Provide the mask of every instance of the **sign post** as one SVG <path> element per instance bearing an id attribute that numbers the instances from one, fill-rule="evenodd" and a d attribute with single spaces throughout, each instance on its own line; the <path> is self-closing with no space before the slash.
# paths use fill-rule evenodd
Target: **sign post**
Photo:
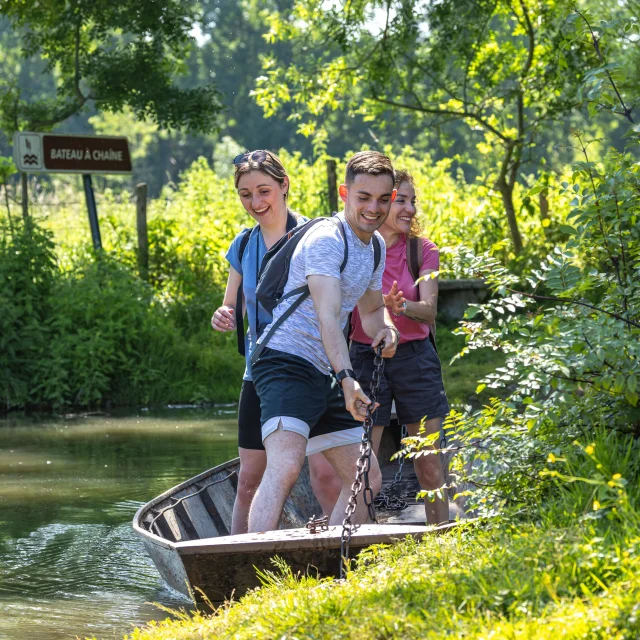
<path id="1" fill-rule="evenodd" d="M 99 251 L 102 247 L 91 174 L 131 174 L 132 167 L 127 138 L 123 137 L 93 136 L 80 136 L 27 132 L 17 132 L 14 137 L 13 155 L 17 168 L 24 173 L 82 173 L 90 226 L 94 248 Z"/>

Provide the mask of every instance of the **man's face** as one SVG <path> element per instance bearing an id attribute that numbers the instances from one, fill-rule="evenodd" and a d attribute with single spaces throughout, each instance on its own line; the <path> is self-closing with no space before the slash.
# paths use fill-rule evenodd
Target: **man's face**
<path id="1" fill-rule="evenodd" d="M 366 174 L 358 174 L 352 183 L 340 185 L 340 195 L 345 205 L 345 216 L 356 234 L 361 240 L 368 241 L 373 233 L 383 224 L 389 213 L 390 207 L 396 193 L 391 176 L 387 175 L 374 176 Z"/>

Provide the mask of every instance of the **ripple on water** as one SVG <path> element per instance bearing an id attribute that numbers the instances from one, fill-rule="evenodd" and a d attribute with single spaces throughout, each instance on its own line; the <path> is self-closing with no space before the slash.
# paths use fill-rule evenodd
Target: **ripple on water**
<path id="1" fill-rule="evenodd" d="M 120 639 L 131 629 L 153 619 L 163 619 L 168 615 L 148 603 L 156 602 L 172 609 L 191 606 L 187 599 L 166 587 L 131 527 L 131 519 L 139 506 L 171 487 L 237 454 L 234 420 L 203 415 L 196 421 L 154 418 L 65 421 L 50 425 L 19 424 L 3 430 L 0 440 L 0 640 L 54 640 L 95 635 L 102 640 Z"/>

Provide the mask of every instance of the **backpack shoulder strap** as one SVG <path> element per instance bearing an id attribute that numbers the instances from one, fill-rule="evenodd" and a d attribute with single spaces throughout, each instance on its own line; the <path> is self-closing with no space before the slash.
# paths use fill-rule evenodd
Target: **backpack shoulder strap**
<path id="1" fill-rule="evenodd" d="M 344 242 L 344 255 L 343 260 L 340 266 L 340 273 L 342 273 L 346 267 L 348 260 L 348 243 L 345 229 L 342 220 L 335 215 L 334 213 L 331 219 L 336 221 Z"/>
<path id="2" fill-rule="evenodd" d="M 243 279 L 241 279 L 236 296 L 236 312 L 237 346 L 239 354 L 245 357 L 245 343 L 244 339 L 245 335 L 244 320 L 242 311 L 243 303 Z M 249 242 L 252 232 L 255 227 L 247 227 L 241 233 L 241 238 L 238 253 L 240 262 L 242 262 L 243 257 Z"/>
<path id="3" fill-rule="evenodd" d="M 308 285 L 305 285 L 282 297 L 289 297 L 294 294 L 299 294 L 298 298 L 290 306 L 275 322 L 273 322 L 269 330 L 264 336 L 260 342 L 255 348 L 250 358 L 252 366 L 256 363 L 267 344 L 274 333 L 296 310 L 310 295 L 310 291 Z"/>
<path id="4" fill-rule="evenodd" d="M 238 253 L 239 259 L 241 263 L 242 260 L 252 232 L 256 227 L 247 227 L 241 231 L 241 238 Z"/>
<path id="5" fill-rule="evenodd" d="M 373 272 L 375 272 L 380 264 L 381 258 L 381 246 L 379 238 L 374 234 L 372 237 L 374 252 L 374 263 Z"/>
<path id="6" fill-rule="evenodd" d="M 418 237 L 413 236 L 408 238 L 407 237 L 406 245 L 407 265 L 414 281 L 414 282 L 419 278 L 419 274 L 423 263 L 422 239 Z"/>

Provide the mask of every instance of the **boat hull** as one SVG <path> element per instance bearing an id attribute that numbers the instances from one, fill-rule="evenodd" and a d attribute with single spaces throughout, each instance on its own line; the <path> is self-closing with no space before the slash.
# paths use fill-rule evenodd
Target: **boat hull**
<path id="1" fill-rule="evenodd" d="M 219 603 L 232 597 L 238 597 L 260 584 L 259 572 L 275 570 L 274 559 L 279 557 L 290 566 L 293 572 L 324 576 L 337 576 L 340 568 L 340 551 L 341 527 L 331 527 L 315 534 L 304 528 L 310 517 L 321 515 L 321 509 L 312 492 L 307 461 L 285 505 L 279 531 L 229 536 L 231 520 L 236 493 L 239 459 L 234 459 L 203 473 L 171 489 L 141 507 L 134 517 L 133 530 L 143 539 L 145 548 L 164 580 L 174 589 L 192 598 Z M 437 532 L 452 526 L 428 527 L 424 526 L 424 505 L 414 502 L 404 511 L 379 511 L 379 524 L 360 525 L 354 533 L 350 544 L 351 558 L 372 544 L 386 544 L 408 537 L 419 538 L 429 532 Z M 383 456 L 382 470 L 386 485 L 391 482 L 397 466 Z M 413 470 L 408 467 L 405 490 L 409 495 L 419 489 Z"/>

